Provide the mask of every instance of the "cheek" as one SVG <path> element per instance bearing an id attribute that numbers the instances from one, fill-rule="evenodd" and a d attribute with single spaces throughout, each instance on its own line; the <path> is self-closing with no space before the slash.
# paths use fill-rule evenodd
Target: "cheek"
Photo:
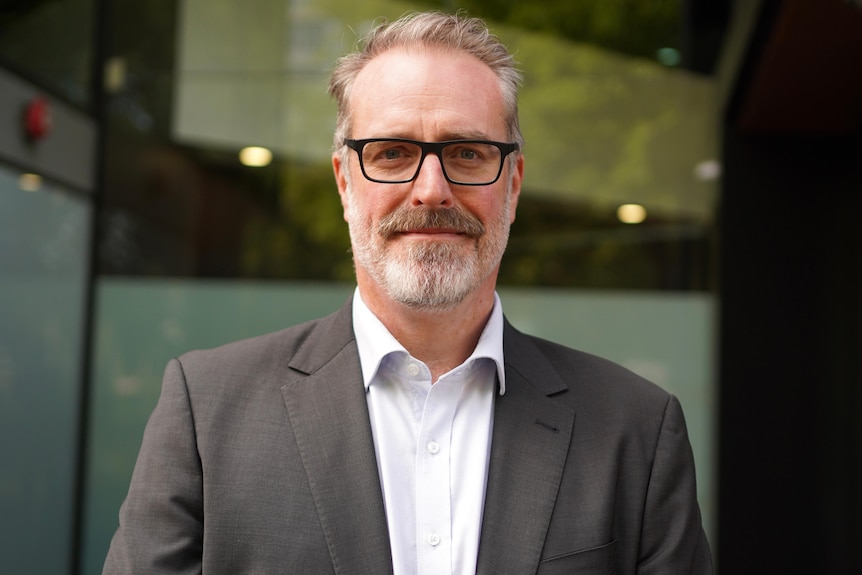
<path id="1" fill-rule="evenodd" d="M 364 228 L 369 228 L 388 212 L 381 212 L 381 207 L 370 198 L 366 196 L 362 197 L 355 193 L 348 193 L 343 196 L 344 216 L 349 225 Z"/>
<path id="2" fill-rule="evenodd" d="M 384 190 L 382 191 L 368 191 L 358 198 L 355 194 L 352 198 L 354 205 L 354 213 L 358 217 L 367 222 L 377 222 L 397 209 L 401 205 L 396 194 L 392 194 L 390 190 Z"/>
<path id="3" fill-rule="evenodd" d="M 471 197 L 461 204 L 462 206 L 486 225 L 498 222 L 505 216 L 506 208 L 506 203 L 505 190 L 496 190 L 498 191 L 485 193 Z"/>

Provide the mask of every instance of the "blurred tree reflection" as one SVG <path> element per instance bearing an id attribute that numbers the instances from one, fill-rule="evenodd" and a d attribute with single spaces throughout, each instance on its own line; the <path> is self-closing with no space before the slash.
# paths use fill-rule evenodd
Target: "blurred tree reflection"
<path id="1" fill-rule="evenodd" d="M 522 126 L 527 140 L 525 185 L 500 277 L 501 284 L 594 288 L 702 290 L 711 289 L 715 184 L 695 181 L 691 169 L 715 152 L 711 80 L 680 70 L 670 70 L 655 60 L 659 48 L 678 48 L 681 25 L 679 0 L 546 0 L 528 3 L 511 0 L 431 0 L 419 2 L 321 0 L 313 3 L 288 3 L 287 20 L 262 31 L 272 42 L 234 30 L 213 47 L 220 56 L 179 68 L 177 39 L 184 29 L 177 21 L 177 0 L 158 0 L 151 3 L 115 6 L 111 57 L 124 64 L 124 82 L 111 93 L 100 272 L 109 274 L 353 281 L 348 235 L 329 161 L 328 142 L 334 108 L 324 92 L 332 54 L 346 52 L 376 17 L 396 18 L 410 9 L 462 10 L 487 19 L 491 27 L 514 52 L 526 75 L 521 101 Z M 275 149 L 275 162 L 266 168 L 245 168 L 237 163 L 238 142 L 249 138 L 230 131 L 268 121 L 276 144 L 283 140 L 310 153 L 302 157 L 294 148 Z M 220 103 L 219 114 L 207 113 L 198 139 L 177 137 L 179 83 L 202 79 L 206 104 Z M 249 110 L 249 103 L 230 91 L 254 83 L 283 91 L 288 122 Z M 195 50 L 210 58 L 207 41 L 235 12 L 255 5 L 221 0 L 195 6 L 209 15 Z M 614 214 L 618 205 L 635 202 L 647 206 L 647 221 L 635 226 L 621 223 Z M 285 67 L 267 68 L 253 57 L 284 40 Z M 273 0 L 257 10 L 276 10 L 279 0 Z"/>
<path id="2" fill-rule="evenodd" d="M 341 216 L 340 200 L 334 185 L 331 165 L 285 162 L 279 168 L 282 177 L 278 208 L 244 223 L 242 275 L 248 277 L 267 277 L 291 279 L 353 281 L 353 271 L 347 227 Z"/>
<path id="3" fill-rule="evenodd" d="M 667 47 L 678 48 L 680 40 L 680 0 L 542 0 L 531 2 L 520 0 L 441 0 L 425 2 L 428 6 L 451 12 L 460 8 L 472 15 L 483 17 L 497 24 L 515 27 L 525 30 L 549 33 L 569 40 L 594 44 L 609 50 L 629 55 L 653 58 L 659 49 Z"/>

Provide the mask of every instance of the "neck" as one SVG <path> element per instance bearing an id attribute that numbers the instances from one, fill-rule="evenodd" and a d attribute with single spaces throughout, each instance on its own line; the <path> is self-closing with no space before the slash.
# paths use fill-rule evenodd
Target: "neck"
<path id="1" fill-rule="evenodd" d="M 408 352 L 428 366 L 432 374 L 432 382 L 436 382 L 439 377 L 461 364 L 472 354 L 492 311 L 494 303 L 494 282 L 492 277 L 489 283 L 467 297 L 455 307 L 444 311 L 419 309 L 393 301 L 375 289 L 364 289 L 360 282 L 360 291 L 363 301 Z"/>

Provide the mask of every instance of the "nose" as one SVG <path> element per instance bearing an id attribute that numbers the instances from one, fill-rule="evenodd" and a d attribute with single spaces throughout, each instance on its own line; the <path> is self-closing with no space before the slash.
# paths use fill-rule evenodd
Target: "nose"
<path id="1" fill-rule="evenodd" d="M 440 158 L 434 154 L 428 154 L 424 159 L 419 172 L 413 183 L 411 193 L 413 206 L 424 205 L 436 207 L 452 205 L 453 200 L 451 187 L 444 175 Z"/>

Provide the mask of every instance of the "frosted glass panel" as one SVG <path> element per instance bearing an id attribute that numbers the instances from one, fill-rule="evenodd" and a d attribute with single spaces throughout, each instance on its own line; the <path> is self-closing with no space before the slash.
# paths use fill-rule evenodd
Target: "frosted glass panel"
<path id="1" fill-rule="evenodd" d="M 39 188 L 34 191 L 24 191 L 18 173 L 0 165 L 0 439 L 0 555 L 3 573 L 64 573 L 68 567 L 71 538 L 79 400 L 84 304 L 90 219 L 89 203 L 46 182 L 23 181 L 24 188 Z"/>

